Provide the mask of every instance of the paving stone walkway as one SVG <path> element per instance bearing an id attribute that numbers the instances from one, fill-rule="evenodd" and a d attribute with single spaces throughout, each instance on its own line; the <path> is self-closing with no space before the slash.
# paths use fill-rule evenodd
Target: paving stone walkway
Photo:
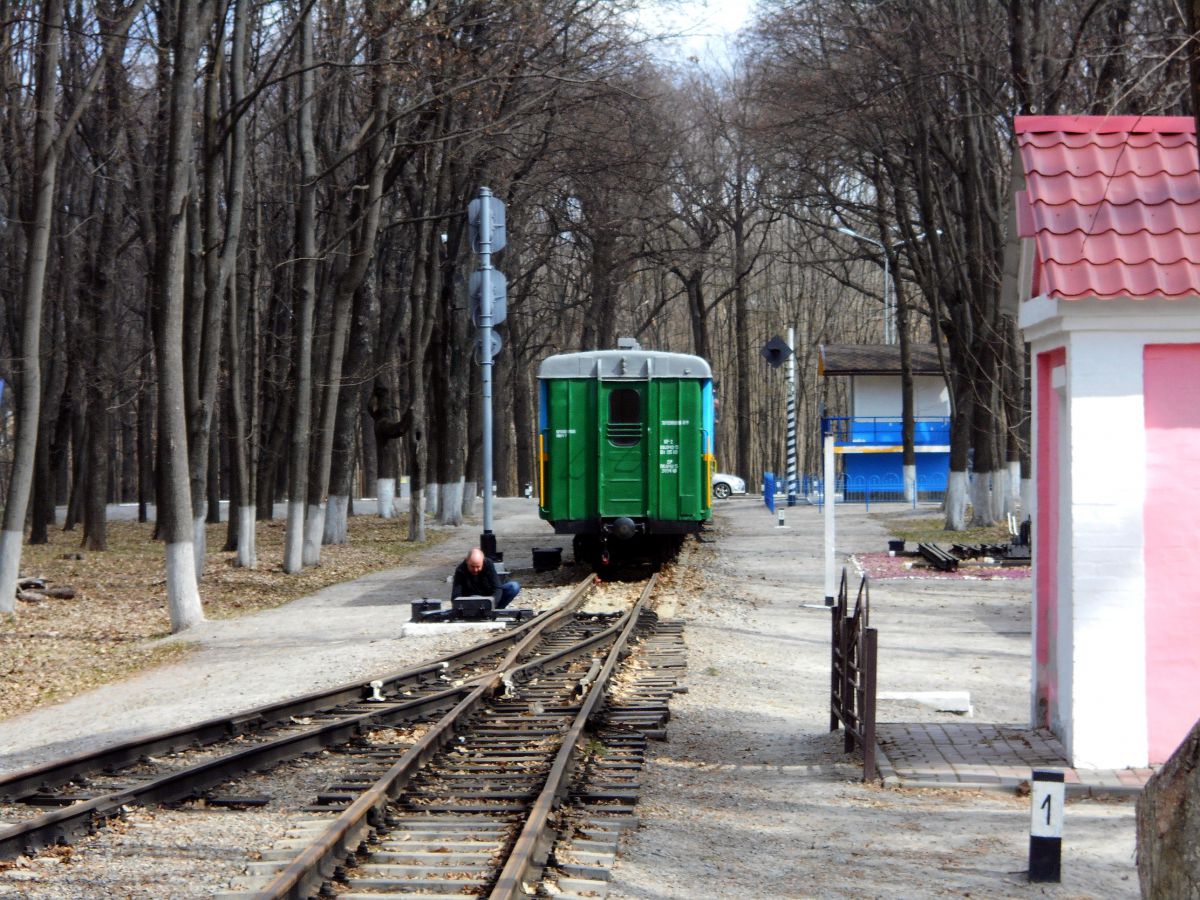
<path id="1" fill-rule="evenodd" d="M 1068 792 L 1092 795 L 1129 795 L 1139 793 L 1154 769 L 1093 769 L 1068 766 L 1063 745 L 1050 731 L 1017 726 L 962 722 L 958 723 L 885 723 L 876 725 L 880 772 L 886 784 L 905 787 L 965 787 L 991 789 L 1016 790 L 1029 781 L 1031 768 L 1063 770 Z"/>

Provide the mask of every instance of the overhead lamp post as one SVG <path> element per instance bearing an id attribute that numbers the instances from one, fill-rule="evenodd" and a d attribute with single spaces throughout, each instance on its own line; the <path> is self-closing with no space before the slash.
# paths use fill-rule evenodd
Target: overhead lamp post
<path id="1" fill-rule="evenodd" d="M 890 248 L 881 241 L 863 235 L 847 227 L 839 227 L 838 231 L 866 242 L 876 245 L 883 251 L 884 261 L 884 344 L 895 344 L 893 313 L 890 296 L 891 283 L 890 278 L 890 250 L 903 244 L 903 241 Z"/>

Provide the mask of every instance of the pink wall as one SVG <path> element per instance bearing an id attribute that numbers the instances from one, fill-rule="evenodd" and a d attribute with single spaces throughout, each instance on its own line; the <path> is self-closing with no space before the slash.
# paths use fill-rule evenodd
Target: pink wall
<path id="1" fill-rule="evenodd" d="M 1171 345 L 1146 345 L 1144 352 L 1144 379 L 1147 473 L 1144 512 L 1146 591 L 1147 725 L 1150 763 L 1164 763 L 1200 716 L 1200 584 L 1188 570 L 1200 550 L 1200 344 Z"/>
<path id="2" fill-rule="evenodd" d="M 1035 693 L 1037 706 L 1034 725 L 1042 727 L 1051 727 L 1051 711 L 1058 706 L 1058 662 L 1055 651 L 1058 623 L 1057 607 L 1059 522 L 1060 518 L 1060 440 L 1059 399 L 1052 383 L 1052 371 L 1066 363 L 1066 348 L 1059 348 L 1037 354 L 1037 493 L 1034 554 L 1037 564 L 1035 591 L 1035 608 L 1037 644 L 1035 648 L 1036 676 Z"/>

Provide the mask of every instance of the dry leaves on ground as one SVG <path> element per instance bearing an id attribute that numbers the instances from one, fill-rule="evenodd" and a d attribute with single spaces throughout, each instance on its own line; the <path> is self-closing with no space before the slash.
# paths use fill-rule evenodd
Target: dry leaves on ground
<path id="1" fill-rule="evenodd" d="M 110 522 L 107 552 L 79 551 L 80 532 L 52 531 L 49 544 L 24 547 L 22 576 L 43 578 L 49 586 L 69 585 L 78 592 L 73 600 L 51 599 L 36 603 L 18 602 L 15 615 L 0 619 L 0 674 L 5 688 L 0 693 L 0 719 L 68 698 L 100 684 L 123 678 L 138 670 L 170 661 L 188 652 L 185 644 L 158 645 L 156 640 L 169 634 L 162 543 L 152 539 L 152 523 Z M 321 566 L 290 575 L 281 571 L 284 522 L 266 521 L 257 524 L 258 569 L 250 570 L 233 566 L 235 554 L 217 549 L 225 545 L 226 525 L 209 525 L 207 539 L 210 548 L 200 589 L 208 618 L 227 618 L 278 606 L 334 583 L 352 580 L 370 572 L 396 567 L 421 546 L 406 542 L 407 519 L 354 516 L 349 519 L 349 543 L 322 547 Z M 434 531 L 430 540 L 437 542 L 445 536 Z"/>

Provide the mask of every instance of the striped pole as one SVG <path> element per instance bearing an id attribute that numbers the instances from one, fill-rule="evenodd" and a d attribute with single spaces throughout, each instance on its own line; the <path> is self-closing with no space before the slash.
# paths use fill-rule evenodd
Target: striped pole
<path id="1" fill-rule="evenodd" d="M 795 506 L 797 502 L 797 482 L 796 409 L 795 367 L 795 332 L 793 327 L 789 327 L 787 340 L 790 351 L 787 362 L 788 366 L 787 379 L 788 388 L 787 407 L 787 463 L 786 467 L 787 487 L 787 506 Z"/>

